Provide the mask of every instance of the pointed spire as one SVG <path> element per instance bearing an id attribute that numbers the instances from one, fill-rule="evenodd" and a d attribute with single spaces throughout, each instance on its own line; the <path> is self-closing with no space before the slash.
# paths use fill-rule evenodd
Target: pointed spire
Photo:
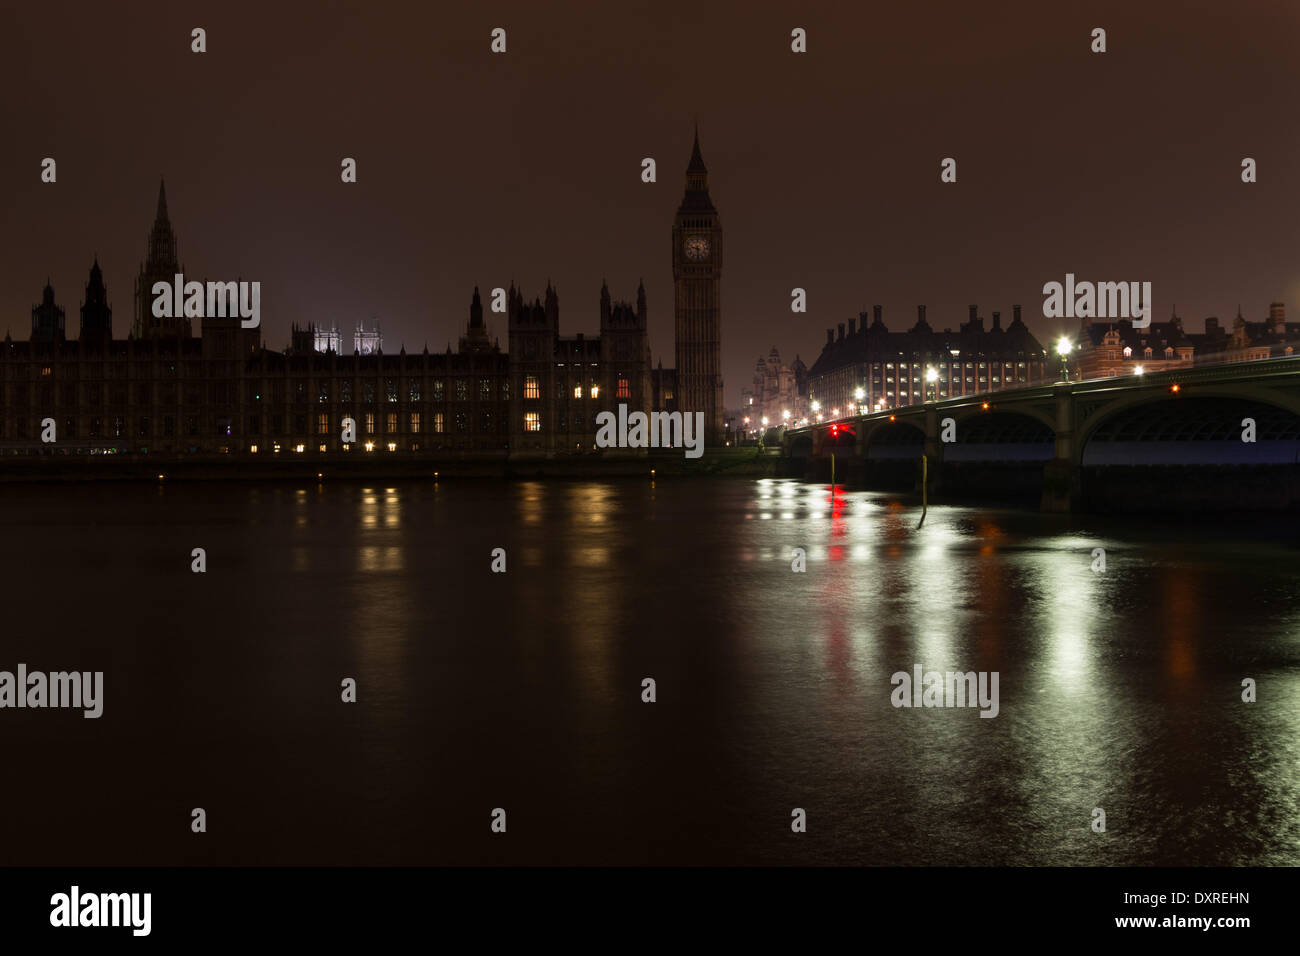
<path id="1" fill-rule="evenodd" d="M 707 173 L 707 169 L 703 161 L 699 143 L 698 130 L 698 123 L 696 123 L 694 135 L 694 140 L 692 153 L 687 172 L 690 173 Z"/>
<path id="2" fill-rule="evenodd" d="M 165 181 L 160 176 L 160 186 L 157 210 L 156 219 L 164 222 L 168 220 L 168 216 L 165 192 Z"/>

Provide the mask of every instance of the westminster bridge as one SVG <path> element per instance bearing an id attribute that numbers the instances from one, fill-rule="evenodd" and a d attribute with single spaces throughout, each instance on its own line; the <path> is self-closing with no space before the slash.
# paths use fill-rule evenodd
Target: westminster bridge
<path id="1" fill-rule="evenodd" d="M 928 497 L 969 494 L 1019 497 L 1037 496 L 1043 511 L 1232 508 L 1300 509 L 1300 356 L 1038 386 L 930 402 L 785 429 L 780 445 L 791 475 L 826 481 L 834 467 L 836 480 L 921 491 L 922 457 Z"/>

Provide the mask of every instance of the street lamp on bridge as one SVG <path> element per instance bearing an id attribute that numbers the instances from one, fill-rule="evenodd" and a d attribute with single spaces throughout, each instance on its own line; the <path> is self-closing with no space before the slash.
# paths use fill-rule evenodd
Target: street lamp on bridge
<path id="1" fill-rule="evenodd" d="M 932 365 L 927 367 L 925 378 L 927 385 L 927 402 L 933 402 L 936 400 L 936 383 L 938 379 L 938 370 Z"/>
<path id="2" fill-rule="evenodd" d="M 1061 380 L 1065 382 L 1069 382 L 1069 356 L 1073 348 L 1071 341 L 1067 337 L 1063 336 L 1058 339 L 1056 348 L 1061 361 Z"/>

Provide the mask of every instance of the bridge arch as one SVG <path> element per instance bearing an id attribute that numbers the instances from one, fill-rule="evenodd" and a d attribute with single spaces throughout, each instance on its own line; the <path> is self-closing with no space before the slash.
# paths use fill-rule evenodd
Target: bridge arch
<path id="1" fill-rule="evenodd" d="M 919 458 L 924 454 L 925 444 L 925 432 L 920 422 L 913 420 L 898 420 L 894 421 L 882 420 L 868 427 L 863 439 L 864 457 L 868 459 L 898 459 Z"/>
<path id="2" fill-rule="evenodd" d="M 943 444 L 943 458 L 948 462 L 971 461 L 1045 461 L 1054 457 L 1056 433 L 1054 427 L 1039 413 L 1018 409 L 992 409 L 974 414 L 967 414 L 956 420 L 956 441 Z M 944 434 L 940 420 L 940 438 Z"/>
<path id="3" fill-rule="evenodd" d="M 1079 430 L 1075 450 L 1075 462 L 1083 466 L 1126 464 L 1230 465 L 1295 463 L 1300 460 L 1300 402 L 1285 394 L 1262 389 L 1197 388 L 1195 395 L 1147 394 L 1114 400 L 1095 412 Z M 1257 423 L 1254 443 L 1242 441 L 1243 421 L 1247 417 Z"/>
<path id="4" fill-rule="evenodd" d="M 994 402 L 987 410 L 978 405 L 940 412 L 940 419 L 951 416 L 957 423 L 960 431 L 963 425 L 973 420 L 996 415 L 1012 415 L 1030 418 L 1044 426 L 1055 435 L 1056 423 L 1053 411 L 1024 403 L 1018 403 L 1010 407 L 1000 407 Z"/>
<path id="5" fill-rule="evenodd" d="M 814 437 L 811 431 L 805 431 L 794 435 L 788 439 L 789 444 L 788 455 L 792 458 L 807 458 L 812 456 L 814 452 Z"/>

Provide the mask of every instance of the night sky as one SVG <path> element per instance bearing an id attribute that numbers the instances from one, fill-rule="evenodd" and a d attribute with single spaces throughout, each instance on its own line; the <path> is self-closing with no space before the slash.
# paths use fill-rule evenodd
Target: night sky
<path id="1" fill-rule="evenodd" d="M 1300 100 L 1300 5 L 1276 2 L 1050 3 L 895 5 L 745 2 L 741 3 L 257 3 L 5 4 L 0 13 L 0 207 L 5 225 L 0 270 L 1 327 L 24 339 L 47 274 L 76 334 L 83 285 L 96 252 L 105 271 L 118 337 L 130 331 L 133 278 L 143 256 L 162 174 L 182 260 L 194 278 L 261 280 L 264 341 L 282 349 L 292 321 L 338 322 L 347 343 L 357 320 L 379 319 L 387 351 L 443 348 L 463 331 L 472 290 L 518 283 L 531 300 L 551 278 L 559 291 L 562 333 L 596 332 L 601 278 L 616 298 L 631 299 L 644 276 L 655 359 L 673 365 L 670 227 L 681 193 L 695 117 L 725 235 L 723 341 L 727 404 L 735 406 L 761 352 L 815 360 L 828 327 L 880 302 L 890 328 L 909 328 L 923 302 L 933 328 L 957 327 L 973 302 L 986 317 L 1022 302 L 1030 328 L 1045 341 L 1063 326 L 1042 316 L 1042 284 L 1074 272 L 1082 281 L 1152 281 L 1157 321 L 1176 303 L 1190 331 L 1208 316 L 1261 318 L 1278 298 L 1300 319 L 1300 130 L 1293 113 Z M 790 289 L 808 289 L 809 314 L 790 313 Z M 339 182 L 342 157 L 358 159 L 358 184 Z M 40 183 L 42 157 L 58 160 L 58 184 Z M 190 53 L 190 29 L 208 30 L 208 53 Z M 505 27 L 509 52 L 491 55 L 489 32 Z M 940 159 L 957 159 L 958 183 L 940 183 Z M 790 30 L 808 30 L 808 54 L 790 52 Z M 1240 182 L 1244 156 L 1259 161 L 1259 183 Z M 1090 31 L 1107 28 L 1108 53 L 1090 53 Z M 655 157 L 660 181 L 640 182 L 640 160 Z M 505 316 L 488 316 L 505 348 Z"/>

